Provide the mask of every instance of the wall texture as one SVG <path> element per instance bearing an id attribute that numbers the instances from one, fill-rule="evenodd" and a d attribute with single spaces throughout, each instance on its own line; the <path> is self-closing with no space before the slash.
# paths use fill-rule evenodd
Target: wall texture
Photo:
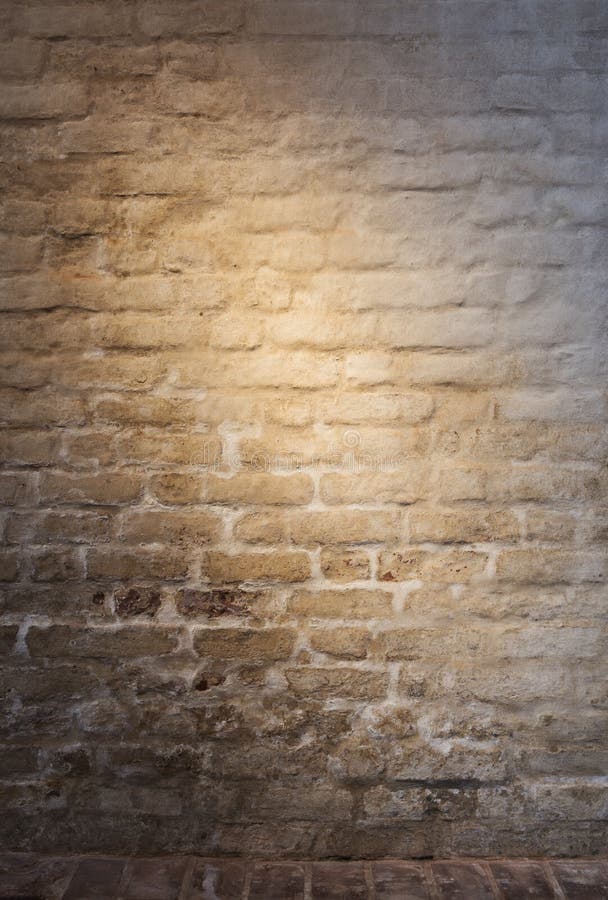
<path id="1" fill-rule="evenodd" d="M 0 96 L 2 471 L 0 650 L 2 657 L 1 840 L 12 849 L 167 851 L 284 856 L 425 856 L 441 854 L 594 854 L 605 848 L 608 801 L 606 573 L 607 498 L 605 377 L 608 194 L 606 186 L 608 6 L 603 0 L 89 0 L 3 3 Z"/>

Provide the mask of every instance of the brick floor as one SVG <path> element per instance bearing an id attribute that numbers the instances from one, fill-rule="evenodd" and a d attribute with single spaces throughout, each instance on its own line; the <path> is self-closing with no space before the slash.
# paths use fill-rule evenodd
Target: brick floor
<path id="1" fill-rule="evenodd" d="M 481 900 L 521 900 L 525 898 L 569 900 L 608 900 L 608 860 L 450 860 L 426 862 L 405 861 L 301 862 L 277 862 L 206 859 L 189 857 L 159 858 L 106 858 L 98 857 L 54 858 L 21 854 L 0 854 L 0 900 L 339 900 Z"/>

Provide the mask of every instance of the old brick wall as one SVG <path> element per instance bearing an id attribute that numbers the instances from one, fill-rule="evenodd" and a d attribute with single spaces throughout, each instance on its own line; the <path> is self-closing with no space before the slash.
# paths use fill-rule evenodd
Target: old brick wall
<path id="1" fill-rule="evenodd" d="M 2 690 L 0 839 L 9 848 L 309 856 L 424 856 L 436 854 L 594 854 L 605 848 L 608 789 L 606 662 L 606 185 L 608 4 L 599 0 L 1 0 L 1 416 L 1 618 Z"/>

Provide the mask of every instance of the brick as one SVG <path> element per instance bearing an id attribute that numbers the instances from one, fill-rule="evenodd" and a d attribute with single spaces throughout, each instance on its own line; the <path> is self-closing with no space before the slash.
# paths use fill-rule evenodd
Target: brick
<path id="1" fill-rule="evenodd" d="M 290 516 L 288 528 L 291 539 L 296 544 L 308 545 L 320 543 L 326 544 L 334 541 L 347 544 L 360 543 L 393 542 L 399 535 L 399 518 L 393 512 L 366 512 L 355 510 L 336 511 L 301 513 Z"/>
<path id="2" fill-rule="evenodd" d="M 105 473 L 101 475 L 75 475 L 57 472 L 49 472 L 43 474 L 40 485 L 41 500 L 51 503 L 65 503 L 70 504 L 79 503 L 99 505 L 128 503 L 138 498 L 141 491 L 141 482 L 138 477 L 131 475 Z"/>
<path id="3" fill-rule="evenodd" d="M 231 555 L 216 551 L 209 551 L 203 556 L 202 573 L 214 583 L 258 581 L 296 582 L 306 580 L 310 574 L 310 560 L 305 552 L 296 552 L 255 553 Z"/>
<path id="4" fill-rule="evenodd" d="M 194 510 L 182 511 L 171 511 L 156 509 L 146 509 L 144 510 L 131 510 L 123 515 L 120 527 L 120 539 L 128 544 L 151 544 L 160 543 L 164 545 L 173 544 L 203 544 L 211 542 L 219 535 L 220 523 L 217 517 L 211 512 Z"/>
<path id="5" fill-rule="evenodd" d="M 421 578 L 432 581 L 452 582 L 456 583 L 465 582 L 482 574 L 488 559 L 484 554 L 467 550 L 441 551 L 434 553 L 414 549 L 410 552 L 404 551 L 389 551 L 380 553 L 378 576 L 380 581 L 403 581 Z"/>
<path id="6" fill-rule="evenodd" d="M 319 618 L 357 619 L 378 618 L 387 618 L 392 616 L 392 595 L 385 590 L 348 589 L 340 590 L 296 591 L 289 601 L 289 608 L 295 615 Z"/>
<path id="7" fill-rule="evenodd" d="M 87 628 L 74 628 L 67 626 L 55 625 L 48 628 L 33 626 L 28 630 L 26 641 L 30 655 L 34 657 L 85 658 L 127 658 L 145 656 L 159 656 L 169 653 L 177 647 L 177 633 L 175 629 L 154 627 L 129 626 L 117 629 Z"/>
<path id="8" fill-rule="evenodd" d="M 114 603 L 117 615 L 122 618 L 141 615 L 152 617 L 158 612 L 161 604 L 161 600 L 160 591 L 144 587 L 140 589 L 134 588 L 122 588 L 114 592 Z"/>
<path id="9" fill-rule="evenodd" d="M 0 653 L 4 656 L 12 652 L 18 631 L 18 626 L 14 625 L 4 625 L 0 627 Z"/>
<path id="10" fill-rule="evenodd" d="M 340 658 L 351 659 L 361 659 L 366 657 L 371 640 L 371 634 L 363 629 L 351 628 L 340 628 L 338 629 L 314 629 L 309 634 L 310 644 L 313 650 Z"/>
<path id="11" fill-rule="evenodd" d="M 92 548 L 87 555 L 87 575 L 89 579 L 116 579 L 147 578 L 167 580 L 181 579 L 188 575 L 190 563 L 190 555 L 180 549 L 157 549 L 139 548 L 135 550 L 127 550 L 109 545 L 103 548 Z"/>
<path id="12" fill-rule="evenodd" d="M 8 119 L 37 119 L 74 118 L 85 115 L 88 109 L 89 102 L 86 90 L 82 84 L 67 82 L 63 83 L 25 86 L 21 85 L 10 85 L 5 86 L 0 104 L 0 117 Z"/>
<path id="13" fill-rule="evenodd" d="M 71 581 L 83 578 L 84 568 L 80 554 L 74 550 L 62 550 L 58 548 L 51 551 L 41 550 L 36 550 L 32 552 L 31 558 L 32 576 L 34 580 L 45 582 L 62 582 Z"/>
<path id="14" fill-rule="evenodd" d="M 10 42 L 3 43 L 0 47 L 0 76 L 5 79 L 23 80 L 36 77 L 40 73 L 43 61 L 44 47 L 36 42 L 24 39 L 16 39 Z"/>
<path id="15" fill-rule="evenodd" d="M 295 645 L 295 632 L 288 629 L 267 629 L 259 631 L 248 629 L 228 629 L 214 628 L 196 632 L 194 636 L 194 646 L 197 653 L 202 656 L 208 656 L 221 659 L 242 659 L 254 662 L 262 661 L 275 661 L 287 659 L 291 656 Z"/>
<path id="16" fill-rule="evenodd" d="M 206 482 L 206 501 L 212 503 L 278 505 L 297 505 L 310 503 L 313 493 L 313 484 L 307 475 L 291 475 L 279 476 L 260 473 L 258 474 L 239 474 L 226 478 L 210 475 Z"/>
<path id="17" fill-rule="evenodd" d="M 1 272 L 8 273 L 33 270 L 39 262 L 42 251 L 42 243 L 39 237 L 31 237 L 3 236 L 0 242 L 1 261 Z"/>
<path id="18" fill-rule="evenodd" d="M 410 504 L 423 497 L 427 476 L 425 467 L 412 464 L 408 469 L 391 472 L 373 472 L 366 476 L 342 474 L 329 474 L 322 476 L 320 486 L 321 497 L 328 504 L 342 503 L 346 504 L 365 503 L 387 503 Z"/>
<path id="19" fill-rule="evenodd" d="M 322 548 L 321 553 L 321 568 L 324 576 L 331 581 L 340 582 L 347 582 L 369 578 L 371 574 L 370 558 L 366 551 L 355 549 L 344 549 Z"/>
<path id="20" fill-rule="evenodd" d="M 602 554 L 560 550 L 529 550 L 512 550 L 501 553 L 497 561 L 497 577 L 503 580 L 521 583 L 541 584 L 589 582 L 603 583 L 606 578 L 606 557 Z"/>
<path id="21" fill-rule="evenodd" d="M 150 488 L 155 497 L 163 504 L 172 505 L 180 505 L 200 502 L 202 498 L 202 482 L 196 477 L 174 473 L 155 476 L 150 480 Z"/>
<path id="22" fill-rule="evenodd" d="M 145 34 L 155 38 L 161 37 L 166 38 L 175 36 L 192 38 L 212 34 L 230 33 L 237 30 L 243 20 L 243 4 L 238 0 L 233 3 L 227 4 L 214 0 L 205 0 L 202 5 L 191 0 L 180 0 L 169 7 L 157 0 L 140 3 L 137 16 L 139 26 Z"/>
<path id="23" fill-rule="evenodd" d="M 297 669 L 288 669 L 285 673 L 290 689 L 298 696 L 309 696 L 313 694 L 322 698 L 332 697 L 350 699 L 375 699 L 384 695 L 387 685 L 387 678 L 383 673 L 363 671 L 355 669 L 343 668 L 334 669 L 324 668 L 311 668 L 301 667 Z"/>
<path id="24" fill-rule="evenodd" d="M 518 541 L 520 534 L 520 525 L 517 516 L 506 511 L 489 511 L 485 509 L 474 509 L 469 506 L 466 510 L 451 510 L 440 508 L 433 510 L 413 509 L 408 518 L 410 540 L 419 543 L 429 542 L 446 543 L 464 543 L 510 541 Z"/>

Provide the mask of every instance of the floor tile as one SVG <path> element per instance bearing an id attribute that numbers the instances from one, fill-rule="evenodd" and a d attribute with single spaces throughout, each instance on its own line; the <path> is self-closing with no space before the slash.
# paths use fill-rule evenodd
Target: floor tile
<path id="1" fill-rule="evenodd" d="M 438 891 L 439 897 L 446 900 L 494 900 L 494 895 L 484 868 L 480 864 L 452 861 L 446 862 L 433 863 L 431 868 Z"/>
<path id="2" fill-rule="evenodd" d="M 351 862 L 321 863 L 313 864 L 312 871 L 312 894 L 313 900 L 367 900 L 369 893 L 363 864 L 359 862 Z"/>
<path id="3" fill-rule="evenodd" d="M 429 896 L 427 889 L 422 865 L 413 864 L 397 861 L 374 863 L 373 868 L 374 882 L 376 893 L 376 900 L 424 900 L 428 900 Z"/>

